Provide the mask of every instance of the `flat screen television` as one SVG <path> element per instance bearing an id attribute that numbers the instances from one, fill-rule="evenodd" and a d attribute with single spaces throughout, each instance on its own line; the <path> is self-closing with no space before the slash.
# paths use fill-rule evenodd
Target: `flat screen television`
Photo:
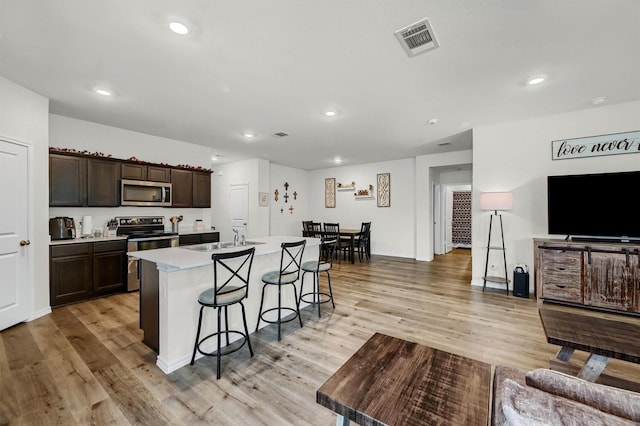
<path id="1" fill-rule="evenodd" d="M 592 174 L 548 176 L 547 182 L 548 206 L 548 234 L 564 235 L 568 238 L 621 241 L 640 240 L 640 212 L 637 205 L 640 200 L 640 171 Z"/>

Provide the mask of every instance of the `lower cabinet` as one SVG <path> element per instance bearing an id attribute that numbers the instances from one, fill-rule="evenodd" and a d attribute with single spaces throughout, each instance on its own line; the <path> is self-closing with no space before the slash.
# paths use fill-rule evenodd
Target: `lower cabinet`
<path id="1" fill-rule="evenodd" d="M 81 301 L 126 290 L 127 270 L 126 239 L 116 241 L 88 242 L 74 243 L 50 246 L 50 305 L 53 307 Z"/>
<path id="2" fill-rule="evenodd" d="M 599 309 L 640 314 L 640 244 L 575 242 L 554 240 L 535 240 L 534 246 L 537 293 L 539 298 L 543 300 L 586 306 Z"/>
<path id="3" fill-rule="evenodd" d="M 208 232 L 188 234 L 184 234 L 179 236 L 179 246 L 189 245 L 209 243 L 215 242 L 219 242 L 219 232 Z"/>

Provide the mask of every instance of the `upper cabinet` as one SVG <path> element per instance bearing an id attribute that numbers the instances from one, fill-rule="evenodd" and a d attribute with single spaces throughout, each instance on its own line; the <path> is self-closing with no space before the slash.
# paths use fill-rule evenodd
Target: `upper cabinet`
<path id="1" fill-rule="evenodd" d="M 173 207 L 192 207 L 192 197 L 193 177 L 193 173 L 187 170 L 173 169 L 171 172 L 172 194 L 173 199 L 172 204 Z"/>
<path id="2" fill-rule="evenodd" d="M 119 207 L 121 200 L 120 189 L 120 180 L 125 179 L 172 183 L 172 207 L 185 208 L 209 208 L 211 204 L 211 170 L 190 170 L 186 168 L 177 168 L 164 165 L 142 164 L 110 158 L 93 157 L 80 154 L 64 154 L 50 153 L 49 158 L 49 190 L 51 207 Z"/>
<path id="3" fill-rule="evenodd" d="M 88 159 L 87 164 L 87 206 L 116 207 L 120 205 L 120 163 L 110 160 Z"/>
<path id="4" fill-rule="evenodd" d="M 129 163 L 122 163 L 121 170 L 122 178 L 127 179 L 160 182 L 171 182 L 171 169 L 166 167 Z"/>
<path id="5" fill-rule="evenodd" d="M 49 183 L 50 206 L 60 207 L 65 206 L 95 206 L 108 207 L 119 206 L 120 202 L 119 186 L 120 174 L 119 164 L 113 161 L 61 155 L 50 155 L 49 162 L 49 172 L 50 176 Z"/>
<path id="6" fill-rule="evenodd" d="M 49 155 L 49 188 L 50 206 L 60 207 L 71 206 L 86 206 L 87 198 L 87 159 L 82 157 L 59 155 Z"/>
<path id="7" fill-rule="evenodd" d="M 193 207 L 203 208 L 207 208 L 211 207 L 211 174 L 207 172 L 201 172 L 193 171 Z"/>

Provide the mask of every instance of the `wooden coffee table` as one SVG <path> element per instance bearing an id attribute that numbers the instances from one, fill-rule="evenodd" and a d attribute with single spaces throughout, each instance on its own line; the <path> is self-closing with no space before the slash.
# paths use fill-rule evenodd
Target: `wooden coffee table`
<path id="1" fill-rule="evenodd" d="M 361 425 L 425 425 L 429 424 L 452 425 L 487 425 L 489 416 L 491 371 L 491 365 L 485 363 L 382 334 L 376 333 L 317 390 L 317 402 L 338 414 L 336 425 L 349 425 L 351 419 Z"/>
<path id="2" fill-rule="evenodd" d="M 564 311 L 546 308 L 540 308 L 539 313 L 548 343 L 562 346 L 556 356 L 559 366 L 563 363 L 568 363 L 576 349 L 590 353 L 586 363 L 578 373 L 578 377 L 591 381 L 596 381 L 608 363 L 610 358 L 618 359 L 635 363 L 640 363 L 640 321 L 620 321 L 592 316 L 581 310 Z"/>

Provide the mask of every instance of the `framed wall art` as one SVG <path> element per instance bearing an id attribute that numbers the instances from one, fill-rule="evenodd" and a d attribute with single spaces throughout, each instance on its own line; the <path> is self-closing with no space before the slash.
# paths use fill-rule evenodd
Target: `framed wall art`
<path id="1" fill-rule="evenodd" d="M 390 173 L 382 173 L 377 175 L 377 207 L 390 207 Z"/>
<path id="2" fill-rule="evenodd" d="M 268 193 L 264 192 L 260 192 L 259 195 L 259 206 L 264 207 L 268 206 Z"/>
<path id="3" fill-rule="evenodd" d="M 336 178 L 325 178 L 325 208 L 335 208 L 336 204 Z"/>

